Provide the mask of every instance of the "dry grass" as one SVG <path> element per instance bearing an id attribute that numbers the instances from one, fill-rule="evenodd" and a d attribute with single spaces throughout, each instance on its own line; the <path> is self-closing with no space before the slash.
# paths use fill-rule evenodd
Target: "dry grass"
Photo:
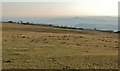
<path id="1" fill-rule="evenodd" d="M 85 30 L 65 29 L 60 28 L 46 27 L 40 26 L 28 25 L 12 24 L 8 23 L 4 23 L 1 25 L 3 25 L 2 29 L 3 29 L 2 33 L 3 41 L 2 46 L 3 44 L 3 69 L 25 69 L 29 68 L 33 69 L 91 69 L 117 69 L 118 67 L 118 37 L 116 33 L 110 33 L 97 31 L 89 30 Z"/>

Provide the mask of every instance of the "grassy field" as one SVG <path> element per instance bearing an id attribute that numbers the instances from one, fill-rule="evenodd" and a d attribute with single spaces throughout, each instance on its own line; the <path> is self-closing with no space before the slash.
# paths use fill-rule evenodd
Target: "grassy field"
<path id="1" fill-rule="evenodd" d="M 48 69 L 118 69 L 118 34 L 116 33 L 103 32 L 92 30 L 83 30 L 69 29 L 57 28 L 41 26 L 30 25 L 26 25 L 7 23 L 3 23 L 2 26 L 2 39 L 3 37 L 2 43 L 2 47 L 3 61 L 2 65 L 3 69 Z"/>

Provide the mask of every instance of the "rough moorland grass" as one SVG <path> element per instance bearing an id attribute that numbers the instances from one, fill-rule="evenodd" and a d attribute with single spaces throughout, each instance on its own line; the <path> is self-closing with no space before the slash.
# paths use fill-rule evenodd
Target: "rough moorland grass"
<path id="1" fill-rule="evenodd" d="M 29 25 L 14 24 L 8 23 L 3 23 L 2 31 L 3 43 L 2 42 L 3 48 L 2 46 L 3 52 L 3 69 L 25 69 L 29 68 L 33 69 L 91 69 L 116 69 L 118 68 L 118 40 L 117 36 L 118 37 L 116 33 L 110 33 L 97 31 L 89 30 L 83 30 L 67 29 L 48 27 L 39 26 Z"/>

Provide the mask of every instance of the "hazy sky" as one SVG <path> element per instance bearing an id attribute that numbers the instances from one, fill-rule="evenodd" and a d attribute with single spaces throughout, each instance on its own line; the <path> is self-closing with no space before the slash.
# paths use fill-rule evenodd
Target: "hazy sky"
<path id="1" fill-rule="evenodd" d="M 18 1 L 13 0 L 9 1 L 11 0 L 2 0 L 3 4 L 2 2 L 2 15 L 5 16 L 9 16 L 7 17 L 12 16 L 12 17 L 15 16 L 22 16 L 27 17 L 32 16 L 43 17 L 64 16 L 117 16 L 118 14 L 118 1 L 120 0 L 63 0 L 65 1 L 61 0 L 50 0 L 52 1 L 48 0 L 16 0 Z"/>

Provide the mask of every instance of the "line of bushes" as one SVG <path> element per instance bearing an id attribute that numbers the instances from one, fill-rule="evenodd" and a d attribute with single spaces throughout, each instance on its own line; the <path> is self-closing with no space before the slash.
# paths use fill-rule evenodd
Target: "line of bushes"
<path id="1" fill-rule="evenodd" d="M 73 29 L 84 30 L 84 28 L 78 28 L 65 26 L 61 26 L 50 24 L 41 24 L 43 23 L 37 24 L 32 24 L 34 23 L 19 21 L 21 22 L 8 21 L 4 23 L 14 23 L 26 25 L 35 25 L 40 26 L 53 27 L 58 28 L 69 29 Z M 110 32 L 111 33 L 115 31 L 111 30 L 97 30 L 97 28 L 95 28 L 93 29 L 98 31 L 105 32 Z M 116 31 L 118 32 L 114 32 L 116 33 L 120 33 L 120 31 Z"/>
<path id="2" fill-rule="evenodd" d="M 53 27 L 57 28 L 70 29 L 74 29 L 85 30 L 82 28 L 78 28 L 65 26 L 61 26 L 49 24 L 41 24 L 43 23 L 37 24 L 32 24 L 34 23 L 20 21 L 21 22 L 8 21 L 3 23 L 14 23 L 26 25 L 35 25 L 40 26 Z"/>

